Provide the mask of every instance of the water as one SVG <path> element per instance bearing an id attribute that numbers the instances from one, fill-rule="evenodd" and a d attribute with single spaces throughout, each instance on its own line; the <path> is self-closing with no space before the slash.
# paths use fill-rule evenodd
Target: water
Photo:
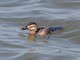
<path id="1" fill-rule="evenodd" d="M 0 0 L 0 60 L 80 60 L 80 0 Z M 36 41 L 32 42 L 29 42 L 26 37 L 27 37 L 27 35 L 28 31 L 21 31 L 20 29 L 21 27 L 26 25 L 29 21 L 30 22 L 33 21 L 37 22 L 39 26 L 46 26 L 44 27 L 53 26 L 64 26 L 64 28 L 65 28 L 63 32 L 55 33 L 46 41 L 48 42 L 43 42 L 44 38 L 39 38 L 41 37 L 36 38 Z"/>

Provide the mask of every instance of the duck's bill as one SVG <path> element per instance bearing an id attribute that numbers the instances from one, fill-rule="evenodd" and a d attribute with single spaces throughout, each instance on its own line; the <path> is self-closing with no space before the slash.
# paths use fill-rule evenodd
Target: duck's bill
<path id="1" fill-rule="evenodd" d="M 27 30 L 29 28 L 25 27 L 22 27 L 21 30 Z"/>

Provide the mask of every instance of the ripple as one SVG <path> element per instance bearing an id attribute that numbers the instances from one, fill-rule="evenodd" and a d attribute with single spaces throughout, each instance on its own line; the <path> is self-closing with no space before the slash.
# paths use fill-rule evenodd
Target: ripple
<path id="1" fill-rule="evenodd" d="M 13 0 L 0 0 L 0 56 L 1 60 L 33 60 L 65 60 L 79 60 L 80 54 L 80 22 L 80 1 L 78 0 Z M 25 26 L 29 21 L 34 21 L 38 23 L 40 25 L 38 26 L 43 26 L 47 27 L 52 26 L 64 26 L 64 31 L 62 33 L 58 34 L 54 33 L 46 42 L 42 41 L 45 39 L 41 38 L 36 38 L 36 41 L 32 42 L 32 43 L 27 40 L 27 31 L 22 31 L 18 28 L 20 27 L 21 29 L 22 25 Z"/>

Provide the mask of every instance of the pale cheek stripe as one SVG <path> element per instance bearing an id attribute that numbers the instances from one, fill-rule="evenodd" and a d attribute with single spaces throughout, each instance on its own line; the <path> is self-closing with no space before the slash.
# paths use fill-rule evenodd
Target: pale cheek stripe
<path id="1" fill-rule="evenodd" d="M 26 26 L 29 28 L 37 25 L 29 25 L 31 26 Z"/>

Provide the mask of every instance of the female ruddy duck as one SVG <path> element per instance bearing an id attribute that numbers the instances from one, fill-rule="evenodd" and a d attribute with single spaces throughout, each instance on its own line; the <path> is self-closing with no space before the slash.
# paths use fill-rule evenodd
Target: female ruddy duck
<path id="1" fill-rule="evenodd" d="M 48 36 L 46 35 L 51 34 L 55 31 L 58 30 L 62 30 L 64 28 L 62 27 L 51 27 L 45 28 L 43 27 L 39 28 L 37 27 L 37 23 L 35 22 L 30 22 L 27 26 L 23 27 L 22 26 L 22 30 L 29 30 L 28 40 L 29 39 L 30 40 L 34 40 L 37 35 L 43 37 Z"/>

